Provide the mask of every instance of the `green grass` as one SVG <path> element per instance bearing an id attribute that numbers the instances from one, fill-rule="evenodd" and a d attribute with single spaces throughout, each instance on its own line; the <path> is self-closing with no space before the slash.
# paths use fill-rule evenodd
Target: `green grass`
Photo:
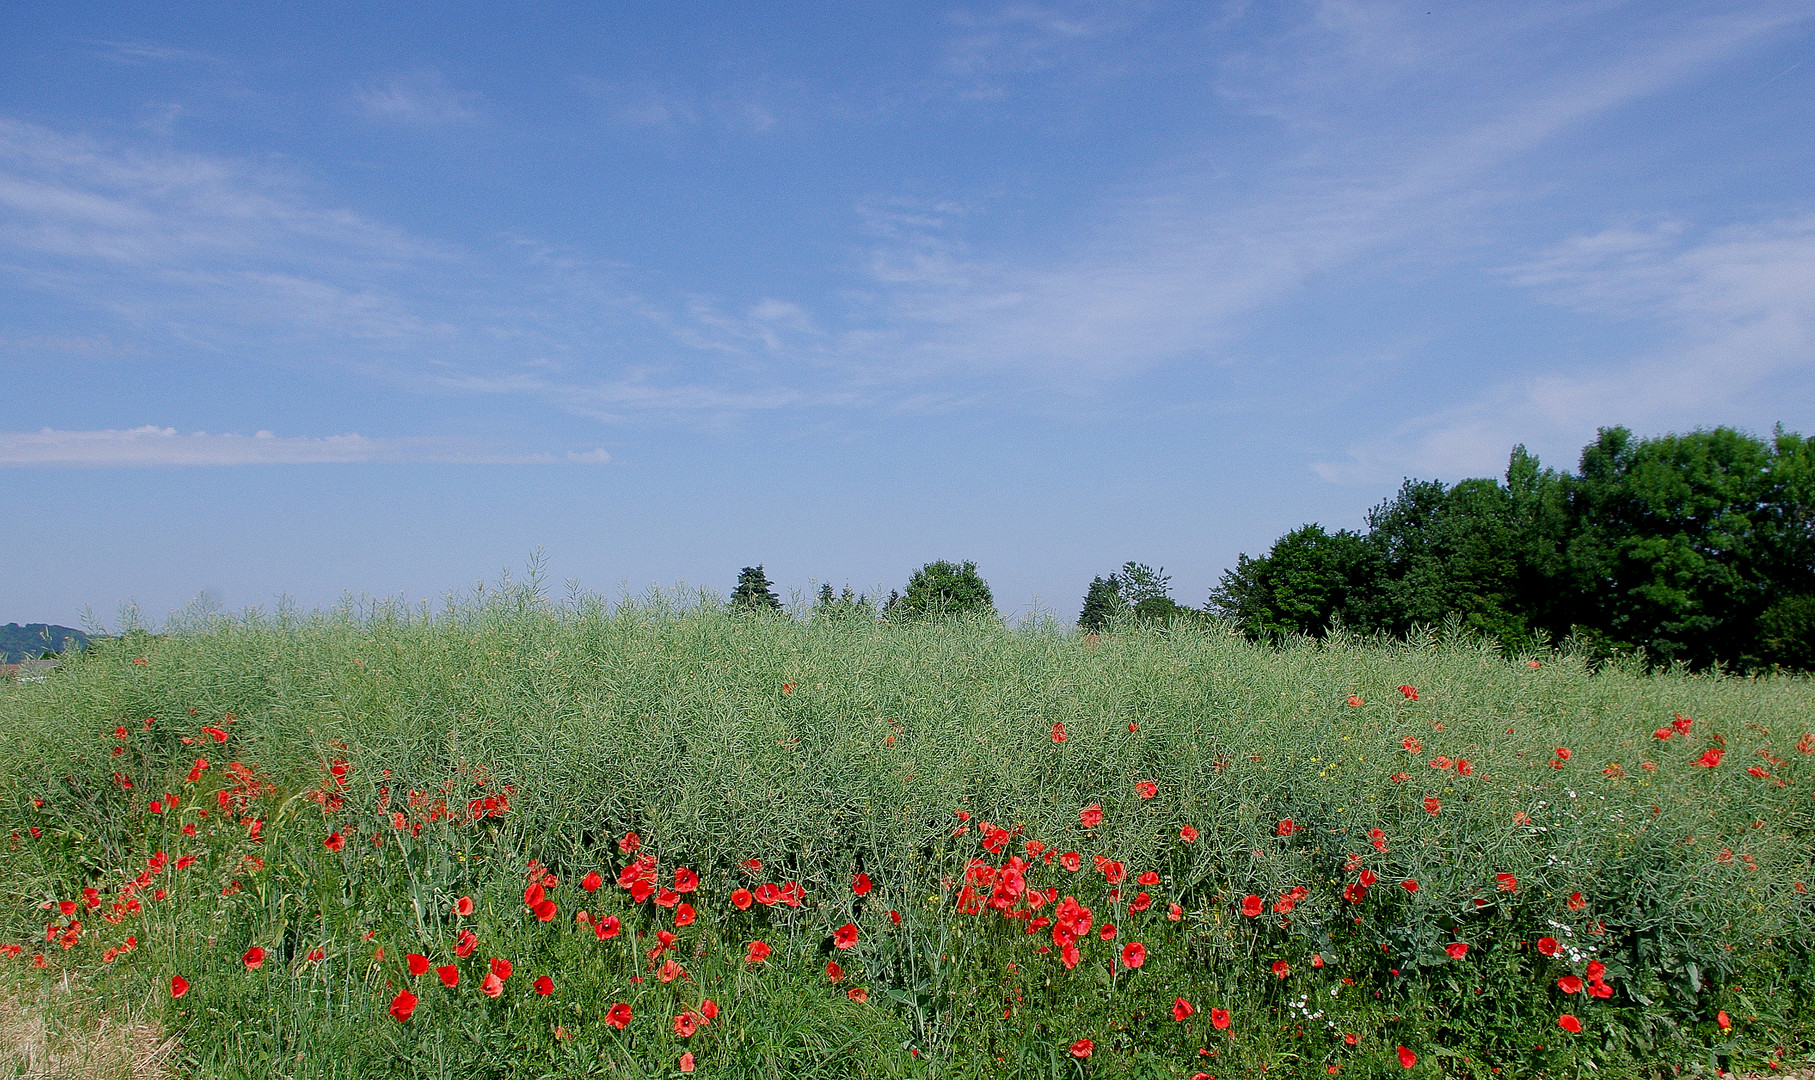
<path id="1" fill-rule="evenodd" d="M 1465 639 L 1254 646 L 1213 627 L 1131 630 L 1091 643 L 1055 628 L 735 617 L 709 605 L 549 603 L 513 585 L 435 614 L 392 607 L 210 620 L 181 634 L 105 642 L 40 683 L 1 688 L 0 839 L 17 830 L 1 879 L 0 939 L 23 947 L 0 967 L 16 982 L 63 980 L 101 1004 L 161 1017 L 197 1076 L 671 1076 L 690 1050 L 699 1076 L 1325 1076 L 1652 1075 L 1802 1060 L 1815 1014 L 1811 772 L 1815 687 L 1805 678 L 1744 679 L 1589 668 L 1569 654 L 1506 657 Z M 1083 858 L 1078 873 L 1034 855 L 1025 880 L 1093 911 L 1075 970 L 1022 896 L 1012 919 L 961 894 L 974 859 L 999 868 L 1029 841 Z M 678 866 L 698 871 L 697 922 L 674 930 L 683 977 L 661 983 L 648 953 L 674 912 L 617 887 L 627 831 L 658 859 L 664 885 Z M 554 876 L 557 916 L 542 923 L 523 904 L 532 859 Z M 798 881 L 803 904 L 734 908 L 733 889 Z M 1610 996 L 1566 995 L 1556 982 L 1603 962 Z M 462 968 L 456 990 L 406 971 L 409 952 Z M 672 1019 L 710 997 L 723 1012 L 687 1040 Z M 478 988 L 490 957 L 515 968 L 496 999 Z M 574 915 L 617 916 L 627 932 L 603 941 Z M 503 794 L 509 811 L 470 821 L 468 800 Z M 421 998 L 407 1024 L 386 1013 L 404 988 Z M 981 846 L 985 821 L 1014 833 L 997 854 Z M 55 902 L 74 900 L 82 931 L 68 936 Z M 1695 718 L 1689 735 L 1656 739 L 1677 713 Z M 1119 897 L 1093 856 L 1125 864 Z M 1357 902 L 1343 896 L 1364 869 L 1379 879 Z M 1138 971 L 1116 962 L 1134 940 L 1148 951 Z M 604 1023 L 614 1002 L 633 1007 L 625 1031 Z M 775 948 L 765 964 L 744 961 L 752 939 Z M 855 948 L 833 949 L 835 928 L 857 926 Z M 452 955 L 460 929 L 478 936 L 471 957 Z M 1306 891 L 1288 914 L 1269 909 L 1295 886 Z M 269 951 L 256 972 L 240 961 L 253 944 Z M 1720 766 L 1693 762 L 1724 741 Z M 1270 910 L 1245 917 L 1248 894 Z"/>

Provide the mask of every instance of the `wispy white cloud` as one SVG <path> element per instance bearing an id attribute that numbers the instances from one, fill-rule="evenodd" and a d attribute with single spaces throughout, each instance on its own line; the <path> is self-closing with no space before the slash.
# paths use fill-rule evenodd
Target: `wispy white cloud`
<path id="1" fill-rule="evenodd" d="M 147 426 L 125 430 L 0 432 L 0 467 L 146 467 L 397 463 L 476 464 L 604 464 L 611 458 L 603 448 L 557 454 L 500 452 L 464 439 L 447 437 L 371 438 L 352 433 L 325 437 L 278 437 L 265 430 L 252 435 L 195 433 L 179 434 L 174 428 Z"/>
<path id="2" fill-rule="evenodd" d="M 1408 119 L 1391 123 L 1359 121 L 1351 115 L 1356 99 L 1379 102 L 1377 37 L 1397 34 L 1361 16 L 1376 5 L 1327 4 L 1315 32 L 1334 37 L 1336 44 L 1306 53 L 1290 71 L 1255 70 L 1247 90 L 1255 103 L 1292 101 L 1296 126 L 1327 125 L 1304 150 L 1245 168 L 1184 164 L 1129 187 L 1079 224 L 1070 250 L 1018 256 L 976 249 L 945 224 L 905 227 L 876 247 L 869 264 L 882 296 L 879 339 L 909 356 L 955 368 L 1040 374 L 1061 384 L 1123 376 L 1170 362 L 1211 358 L 1245 331 L 1255 313 L 1301 292 L 1309 281 L 1362 260 L 1429 259 L 1472 246 L 1484 207 L 1521 197 L 1500 179 L 1503 170 L 1566 133 L 1694 75 L 1815 13 L 1807 3 L 1766 3 L 1729 9 L 1655 37 L 1628 42 L 1613 54 L 1480 93 L 1466 69 L 1424 92 L 1435 101 L 1399 107 Z M 1511 15 L 1467 30 L 1476 49 L 1516 33 L 1554 35 L 1564 29 Z M 1296 25 L 1281 34 L 1295 40 L 1312 31 Z M 1302 92 L 1305 79 L 1318 82 L 1315 96 Z M 1440 51 L 1442 42 L 1422 42 L 1416 47 Z"/>
<path id="3" fill-rule="evenodd" d="M 1768 422 L 1770 408 L 1795 406 L 1795 401 L 1760 394 L 1761 388 L 1789 382 L 1815 386 L 1815 215 L 1718 228 L 1698 237 L 1682 222 L 1615 227 L 1570 239 L 1507 271 L 1508 279 L 1559 306 L 1631 324 L 1657 342 L 1633 358 L 1580 371 L 1549 366 L 1491 386 L 1469 403 L 1408 419 L 1384 437 L 1352 446 L 1344 458 L 1313 466 L 1325 480 L 1367 483 L 1407 473 L 1452 475 L 1497 471 L 1509 446 L 1519 441 L 1574 445 L 1605 422 L 1665 428 L 1706 424 L 1712 416 Z"/>
<path id="4" fill-rule="evenodd" d="M 454 89 L 437 71 L 421 71 L 395 76 L 363 87 L 356 93 L 356 101 L 365 113 L 374 118 L 389 121 L 432 124 L 468 122 L 479 118 L 483 99 L 477 93 Z"/>
<path id="5" fill-rule="evenodd" d="M 986 98 L 1003 97 L 1011 78 L 1087 61 L 1098 44 L 1128 31 L 1152 5 L 1137 0 L 1130 2 L 1080 4 L 1019 2 L 953 11 L 948 18 L 956 30 L 945 46 L 941 63 L 943 73 L 963 96 Z"/>

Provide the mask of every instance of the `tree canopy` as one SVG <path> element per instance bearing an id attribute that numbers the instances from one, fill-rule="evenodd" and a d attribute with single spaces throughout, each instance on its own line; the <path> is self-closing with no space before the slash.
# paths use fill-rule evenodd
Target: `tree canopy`
<path id="1" fill-rule="evenodd" d="M 1654 662 L 1748 669 L 1815 666 L 1815 440 L 1778 429 L 1768 442 L 1725 427 L 1646 439 L 1612 426 L 1584 449 L 1575 475 L 1545 468 L 1521 446 L 1513 450 L 1504 480 L 1468 479 L 1454 485 L 1412 480 L 1368 514 L 1366 530 L 1328 532 L 1314 523 L 1292 531 L 1258 559 L 1243 555 L 1212 592 L 1210 607 L 1255 636 L 1325 633 L 1335 625 L 1394 634 L 1451 619 L 1515 647 L 1574 634 L 1602 654 L 1643 651 Z"/>
<path id="2" fill-rule="evenodd" d="M 899 603 L 891 606 L 901 613 L 913 617 L 936 615 L 956 615 L 974 613 L 996 615 L 989 587 L 979 574 L 974 561 L 966 561 L 960 564 L 940 560 L 926 564 L 914 572 Z"/>

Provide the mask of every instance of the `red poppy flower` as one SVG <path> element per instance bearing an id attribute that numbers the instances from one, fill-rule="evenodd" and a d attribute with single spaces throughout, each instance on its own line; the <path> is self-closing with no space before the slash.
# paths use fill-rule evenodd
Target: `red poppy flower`
<path id="1" fill-rule="evenodd" d="M 1214 1007 L 1211 1010 L 1211 1019 L 1213 1027 L 1218 1030 L 1227 1030 L 1231 1024 L 1231 1014 L 1226 1010 Z"/>
<path id="2" fill-rule="evenodd" d="M 868 875 L 860 872 L 854 876 L 852 890 L 854 894 L 860 896 L 867 895 L 872 889 L 872 882 Z"/>
<path id="3" fill-rule="evenodd" d="M 1597 960 L 1589 962 L 1585 969 L 1585 973 L 1588 979 L 1598 981 L 1604 976 L 1606 969 L 1605 964 Z"/>
<path id="4" fill-rule="evenodd" d="M 1070 1048 L 1071 1055 L 1079 1059 L 1085 1059 L 1090 1056 L 1094 1048 L 1093 1042 L 1087 1038 L 1080 1038 Z"/>
<path id="5" fill-rule="evenodd" d="M 539 921 L 549 922 L 559 913 L 555 901 L 545 898 L 533 907 L 534 913 Z"/>
<path id="6" fill-rule="evenodd" d="M 1294 819 L 1288 818 L 1277 822 L 1276 827 L 1276 835 L 1282 837 L 1287 837 L 1292 836 L 1297 829 Z"/>
<path id="7" fill-rule="evenodd" d="M 686 974 L 681 965 L 671 957 L 664 962 L 658 973 L 658 977 L 665 985 Z"/>
<path id="8" fill-rule="evenodd" d="M 836 949 L 847 950 L 853 947 L 858 943 L 859 935 L 859 930 L 856 925 L 848 923 L 835 930 L 833 937 L 833 942 Z"/>
<path id="9" fill-rule="evenodd" d="M 182 997 L 188 992 L 190 985 L 189 981 L 181 976 L 172 976 L 170 983 L 170 995 L 172 999 L 177 999 Z"/>
<path id="10" fill-rule="evenodd" d="M 421 976 L 427 973 L 430 967 L 429 959 L 421 954 L 409 953 L 406 957 L 406 963 L 411 976 Z"/>
<path id="11" fill-rule="evenodd" d="M 390 1003 L 389 1014 L 399 1022 L 407 1022 L 419 1000 L 417 996 L 406 989 L 399 992 Z"/>
<path id="12" fill-rule="evenodd" d="M 1067 734 L 1065 726 L 1062 722 L 1055 722 L 1052 726 L 1050 734 L 1051 738 L 1054 743 L 1064 743 L 1067 739 Z"/>
<path id="13" fill-rule="evenodd" d="M 1079 815 L 1082 826 L 1086 828 L 1093 828 L 1100 824 L 1103 812 L 1099 804 L 1094 803 L 1080 810 Z"/>
<path id="14" fill-rule="evenodd" d="M 1582 893 L 1578 891 L 1571 894 L 1566 904 L 1567 908 L 1572 911 L 1579 911 L 1585 909 L 1587 902 Z"/>
<path id="15" fill-rule="evenodd" d="M 1197 1010 L 1185 998 L 1175 998 L 1171 1012 L 1173 1019 L 1177 1022 L 1182 1022 L 1194 1014 Z"/>
<path id="16" fill-rule="evenodd" d="M 1557 759 L 1563 761 L 1569 761 L 1572 757 L 1572 751 L 1566 747 L 1557 747 L 1554 752 Z"/>
<path id="17" fill-rule="evenodd" d="M 828 961 L 826 968 L 826 973 L 828 980 L 835 983 L 842 980 L 845 974 L 841 966 L 835 961 Z"/>
<path id="18" fill-rule="evenodd" d="M 1723 1009 L 1717 1012 L 1716 1020 L 1717 1024 L 1721 1029 L 1725 1030 L 1731 1028 L 1731 1021 L 1728 1015 Z"/>
<path id="19" fill-rule="evenodd" d="M 1410 1069 L 1416 1064 L 1417 1058 L 1416 1054 L 1405 1046 L 1401 1045 L 1397 1047 L 1397 1056 L 1403 1068 Z"/>
<path id="20" fill-rule="evenodd" d="M 1510 893 L 1516 892 L 1518 885 L 1516 875 L 1502 872 L 1495 875 L 1498 890 Z"/>
<path id="21" fill-rule="evenodd" d="M 1146 961 L 1146 951 L 1144 945 L 1138 942 L 1131 942 L 1124 947 L 1121 953 L 1121 959 L 1124 966 L 1130 969 L 1139 969 Z"/>
<path id="22" fill-rule="evenodd" d="M 619 1002 L 613 1005 L 608 1011 L 605 1018 L 606 1023 L 620 1030 L 627 1029 L 632 1019 L 632 1010 L 630 1004 Z"/>
<path id="23" fill-rule="evenodd" d="M 1557 984 L 1562 992 L 1573 995 L 1581 992 L 1584 986 L 1583 980 L 1578 976 L 1571 974 L 1560 977 Z"/>
<path id="24" fill-rule="evenodd" d="M 201 730 L 212 738 L 218 743 L 223 743 L 227 740 L 228 736 L 225 731 L 215 727 L 209 726 L 204 726 Z"/>
<path id="25" fill-rule="evenodd" d="M 796 687 L 796 682 L 787 682 L 782 685 L 781 690 L 782 694 L 792 694 Z"/>
<path id="26" fill-rule="evenodd" d="M 1466 776 L 1472 775 L 1474 771 L 1474 764 L 1467 759 L 1459 759 L 1456 763 L 1456 770 L 1459 775 Z"/>
<path id="27" fill-rule="evenodd" d="M 1450 769 L 1454 763 L 1446 756 L 1439 755 L 1429 762 L 1430 767 L 1441 771 Z"/>
<path id="28" fill-rule="evenodd" d="M 613 938 L 620 932 L 621 926 L 620 920 L 615 916 L 606 916 L 594 920 L 593 925 L 596 938 L 601 941 Z"/>
<path id="29" fill-rule="evenodd" d="M 1152 898 L 1147 892 L 1142 891 L 1131 901 L 1129 906 L 1131 911 L 1139 912 L 1147 910 L 1152 905 Z"/>
<path id="30" fill-rule="evenodd" d="M 1065 852 L 1059 858 L 1061 865 L 1067 870 L 1073 872 L 1079 871 L 1081 867 L 1081 858 L 1080 853 L 1075 852 Z"/>
<path id="31" fill-rule="evenodd" d="M 1678 713 L 1673 715 L 1671 726 L 1678 734 L 1685 735 L 1689 734 L 1694 722 L 1693 719 Z"/>
<path id="32" fill-rule="evenodd" d="M 1427 796 L 1423 801 L 1423 807 L 1427 812 L 1433 816 L 1438 815 L 1441 809 L 1441 803 L 1435 796 Z"/>
<path id="33" fill-rule="evenodd" d="M 476 947 L 477 941 L 476 933 L 469 929 L 460 931 L 454 951 L 457 957 L 464 958 L 470 955 Z"/>
<path id="34" fill-rule="evenodd" d="M 699 1016 L 690 1010 L 678 1014 L 673 1021 L 673 1029 L 676 1035 L 682 1038 L 689 1038 L 697 1032 L 699 1025 Z"/>
<path id="35" fill-rule="evenodd" d="M 867 989 L 860 987 L 852 987 L 847 992 L 847 997 L 858 1004 L 862 1004 L 866 1002 L 869 995 Z"/>
<path id="36" fill-rule="evenodd" d="M 1466 957 L 1470 947 L 1467 943 L 1458 942 L 1454 942 L 1446 946 L 1446 953 L 1452 959 L 1460 960 Z"/>
<path id="37" fill-rule="evenodd" d="M 696 910 L 689 904 L 684 902 L 677 905 L 674 921 L 674 926 L 683 927 L 692 924 L 696 919 Z"/>
<path id="38" fill-rule="evenodd" d="M 693 892 L 698 888 L 699 878 L 697 872 L 685 867 L 678 867 L 674 873 L 674 892 L 683 894 Z"/>
<path id="39" fill-rule="evenodd" d="M 448 988 L 453 988 L 457 986 L 460 975 L 458 967 L 452 964 L 437 966 L 434 971 L 441 983 Z"/>
<path id="40" fill-rule="evenodd" d="M 591 893 L 599 889 L 603 885 L 603 880 L 600 874 L 594 871 L 585 875 L 581 881 L 581 886 L 584 891 Z"/>
<path id="41" fill-rule="evenodd" d="M 1547 957 L 1554 957 L 1562 951 L 1560 943 L 1553 937 L 1546 936 L 1540 938 L 1536 945 L 1537 951 Z"/>
<path id="42" fill-rule="evenodd" d="M 256 970 L 263 964 L 266 954 L 266 949 L 256 945 L 249 948 L 242 956 L 242 962 L 247 970 Z"/>
<path id="43" fill-rule="evenodd" d="M 470 896 L 464 896 L 457 899 L 454 909 L 454 915 L 463 917 L 472 915 L 475 909 L 474 902 Z"/>
<path id="44" fill-rule="evenodd" d="M 1140 781 L 1135 784 L 1138 796 L 1144 800 L 1149 800 L 1155 797 L 1158 791 L 1157 784 L 1151 781 Z"/>
<path id="45" fill-rule="evenodd" d="M 1582 1025 L 1578 1018 L 1571 1014 L 1562 1014 L 1558 1019 L 1559 1027 L 1573 1034 L 1579 1034 L 1582 1030 Z"/>
<path id="46" fill-rule="evenodd" d="M 1402 695 L 1407 699 L 1415 701 L 1419 699 L 1418 691 L 1413 687 L 1409 685 L 1402 685 L 1397 688 Z"/>
<path id="47" fill-rule="evenodd" d="M 1188 843 L 1195 843 L 1199 836 L 1198 831 L 1192 825 L 1187 824 L 1180 827 L 1180 835 L 1181 839 Z"/>
<path id="48" fill-rule="evenodd" d="M 1248 918 L 1256 917 L 1263 912 L 1263 902 L 1258 895 L 1249 894 L 1243 898 L 1241 905 L 1241 913 Z"/>
<path id="49" fill-rule="evenodd" d="M 765 962 L 772 952 L 771 946 L 760 940 L 750 942 L 745 960 L 750 963 L 760 963 Z"/>
<path id="50" fill-rule="evenodd" d="M 1407 879 L 1401 882 L 1402 887 L 1408 892 L 1414 893 L 1418 891 L 1419 887 L 1419 883 L 1414 879 Z"/>
<path id="51" fill-rule="evenodd" d="M 1281 960 L 1277 960 L 1271 963 L 1271 971 L 1278 979 L 1285 979 L 1290 974 L 1290 967 L 1287 961 Z"/>
<path id="52" fill-rule="evenodd" d="M 1725 751 L 1718 747 L 1707 750 L 1691 764 L 1700 767 L 1711 768 L 1719 766 Z"/>
<path id="53" fill-rule="evenodd" d="M 1350 695 L 1346 700 L 1346 704 L 1351 707 L 1360 707 L 1365 703 L 1359 695 Z"/>
<path id="54" fill-rule="evenodd" d="M 481 990 L 486 996 L 494 998 L 501 996 L 503 989 L 503 981 L 494 972 L 487 972 L 481 984 Z"/>
<path id="55" fill-rule="evenodd" d="M 731 901 L 734 907 L 741 911 L 747 911 L 753 903 L 753 895 L 747 888 L 737 888 L 731 895 Z"/>
<path id="56" fill-rule="evenodd" d="M 617 842 L 620 848 L 625 854 L 633 853 L 639 849 L 641 844 L 640 836 L 635 831 L 629 831 Z M 628 1006 L 625 1010 L 628 1014 Z"/>

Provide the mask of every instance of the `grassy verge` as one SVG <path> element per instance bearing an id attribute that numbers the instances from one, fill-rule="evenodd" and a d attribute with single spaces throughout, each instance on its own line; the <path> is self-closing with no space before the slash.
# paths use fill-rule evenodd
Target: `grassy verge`
<path id="1" fill-rule="evenodd" d="M 1792 1064 L 1809 1045 L 1814 920 L 1810 778 L 1815 689 L 1809 681 L 1592 672 L 1570 655 L 1507 657 L 1464 641 L 1260 648 L 1206 627 L 1109 635 L 1096 645 L 1053 629 L 750 618 L 653 604 L 552 606 L 509 588 L 434 616 L 392 608 L 218 620 L 187 634 L 107 643 L 42 683 L 1 689 L 0 838 L 9 837 L 0 926 L 15 984 L 77 984 L 93 1002 L 136 1010 L 181 1039 L 183 1068 L 205 1076 L 986 1076 L 1633 1076 Z"/>

